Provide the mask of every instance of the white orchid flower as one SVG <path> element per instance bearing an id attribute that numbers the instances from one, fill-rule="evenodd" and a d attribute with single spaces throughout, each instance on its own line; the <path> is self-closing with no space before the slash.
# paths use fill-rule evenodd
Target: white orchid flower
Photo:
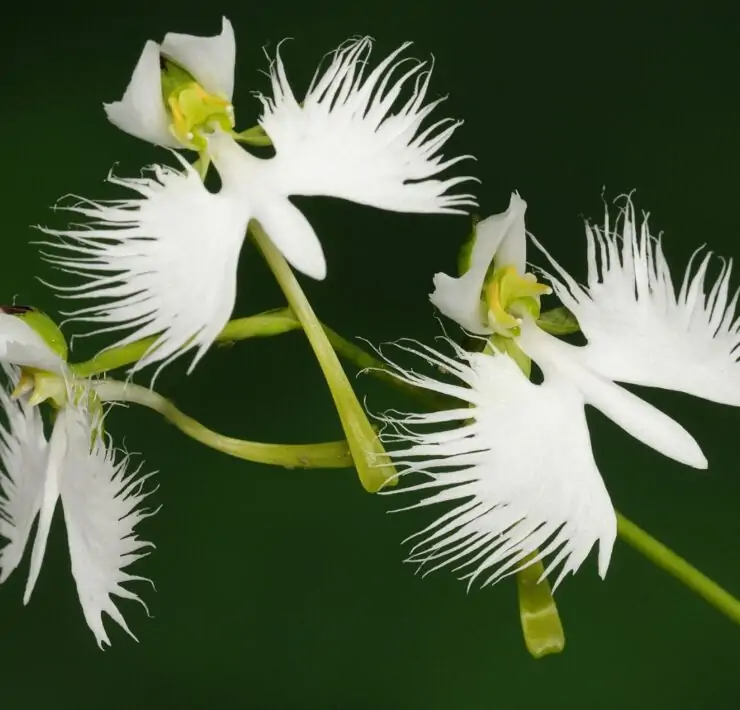
<path id="1" fill-rule="evenodd" d="M 403 472 L 423 472 L 426 480 L 405 490 L 429 492 L 414 508 L 448 501 L 456 505 L 420 533 L 410 558 L 430 570 L 452 564 L 466 570 L 465 579 L 488 584 L 546 557 L 546 575 L 562 564 L 556 583 L 577 570 L 598 541 L 598 574 L 606 575 L 616 534 L 616 515 L 594 459 L 584 407 L 591 404 L 634 437 L 667 456 L 701 470 L 708 464 L 697 442 L 680 424 L 615 382 L 671 389 L 729 405 L 740 406 L 740 320 L 735 315 L 738 293 L 730 294 L 731 262 L 723 262 L 714 281 L 707 274 L 713 260 L 708 252 L 697 265 L 693 258 L 676 290 L 660 242 L 650 234 L 646 217 L 640 224 L 629 201 L 615 224 L 586 227 L 588 276 L 586 285 L 580 285 L 532 238 L 550 261 L 551 273 L 544 272 L 555 294 L 576 317 L 588 343 L 580 348 L 557 339 L 538 327 L 540 284 L 524 273 L 526 257 L 525 202 L 513 194 L 508 212 L 479 222 L 469 270 L 457 279 L 438 273 L 431 300 L 446 315 L 476 334 L 492 334 L 499 347 L 472 354 L 453 344 L 455 358 L 424 346 L 403 346 L 454 377 L 455 383 L 441 381 L 395 366 L 396 375 L 406 382 L 459 399 L 460 408 L 432 413 L 389 416 L 389 439 L 401 443 L 393 455 Z M 538 365 L 544 378 L 541 384 L 532 383 L 508 353 L 517 347 Z M 437 424 L 450 425 L 446 431 L 428 431 Z"/>
<path id="2" fill-rule="evenodd" d="M 65 208 L 90 220 L 66 230 L 44 229 L 47 234 L 63 238 L 49 258 L 54 265 L 85 278 L 81 285 L 58 290 L 65 297 L 95 299 L 98 303 L 70 314 L 80 320 L 102 324 L 101 331 L 129 329 L 133 330 L 111 347 L 155 335 L 156 343 L 134 369 L 159 361 L 163 366 L 186 350 L 195 349 L 191 371 L 229 319 L 235 302 L 237 263 L 249 220 L 256 219 L 292 266 L 317 280 L 326 277 L 326 263 L 319 239 L 303 213 L 290 202 L 290 195 L 328 195 L 386 210 L 420 213 L 456 213 L 476 203 L 470 194 L 449 194 L 450 189 L 472 177 L 435 178 L 438 174 L 470 155 L 444 159 L 439 152 L 460 123 L 444 118 L 423 129 L 421 125 L 443 98 L 425 102 L 432 70 L 424 63 L 400 57 L 409 42 L 394 51 L 370 72 L 366 72 L 372 41 L 366 38 L 346 42 L 331 54 L 328 68 L 318 70 L 302 103 L 297 102 L 279 53 L 269 67 L 273 96 L 259 96 L 264 111 L 260 120 L 276 151 L 273 158 L 261 159 L 244 150 L 220 122 L 188 122 L 189 137 L 204 142 L 206 154 L 220 174 L 222 189 L 215 194 L 206 190 L 197 170 L 180 158 L 179 170 L 155 164 L 147 178 L 108 178 L 110 182 L 134 193 L 130 198 L 108 202 L 80 201 Z M 148 43 L 123 100 L 107 109 L 118 125 L 134 134 L 166 145 L 162 97 L 153 90 L 160 78 L 157 50 L 175 56 L 207 89 L 220 88 L 220 96 L 230 96 L 234 57 L 232 28 L 225 20 L 223 33 L 212 39 L 168 34 L 161 46 Z"/>
<path id="3" fill-rule="evenodd" d="M 178 137 L 168 113 L 168 108 L 163 101 L 161 62 L 163 56 L 170 58 L 190 73 L 197 82 L 198 89 L 210 97 L 212 107 L 221 109 L 228 114 L 233 114 L 231 102 L 233 91 L 236 48 L 233 28 L 229 20 L 223 17 L 221 34 L 211 37 L 202 37 L 177 33 L 167 33 L 161 44 L 150 40 L 146 42 L 124 95 L 120 101 L 104 104 L 106 114 L 110 121 L 122 130 L 144 140 L 166 147 L 179 148 L 183 145 L 182 136 Z M 233 128 L 233 115 L 230 122 Z"/>
<path id="4" fill-rule="evenodd" d="M 58 501 L 62 502 L 72 570 L 84 616 L 100 647 L 111 644 L 101 619 L 104 611 L 135 639 L 111 596 L 143 601 L 123 584 L 144 579 L 127 573 L 123 570 L 146 553 L 151 544 L 139 539 L 133 530 L 140 520 L 152 514 L 138 507 L 148 494 L 142 487 L 149 476 L 138 476 L 138 470 L 128 471 L 128 456 L 120 458 L 99 431 L 100 417 L 89 410 L 87 394 L 69 390 L 67 403 L 57 413 L 49 440 L 45 436 L 43 419 L 31 396 L 12 396 L 0 386 L 0 401 L 6 424 L 0 424 L 0 534 L 7 542 L 0 552 L 0 583 L 4 582 L 20 563 L 29 540 L 34 521 L 38 520 L 23 602 L 28 603 L 41 569 L 53 515 Z M 20 374 L 15 365 L 37 367 L 45 345 L 35 332 L 19 318 L 2 313 L 0 317 L 0 359 L 11 386 L 17 383 Z M 46 347 L 46 363 L 62 369 L 58 356 Z"/>

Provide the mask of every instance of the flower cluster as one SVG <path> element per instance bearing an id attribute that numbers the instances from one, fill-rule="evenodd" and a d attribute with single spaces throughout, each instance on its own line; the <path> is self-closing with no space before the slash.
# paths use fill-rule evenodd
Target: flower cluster
<path id="1" fill-rule="evenodd" d="M 412 508 L 447 502 L 444 512 L 418 535 L 409 558 L 429 570 L 450 565 L 484 585 L 545 562 L 540 580 L 557 570 L 556 587 L 566 574 L 576 572 L 597 544 L 599 575 L 606 575 L 617 533 L 617 517 L 593 455 L 584 407 L 590 404 L 638 440 L 683 464 L 706 469 L 707 461 L 695 439 L 676 421 L 623 387 L 624 383 L 677 390 L 724 404 L 740 406 L 740 322 L 735 316 L 738 294 L 730 291 L 731 262 L 722 262 L 714 279 L 712 254 L 694 258 L 677 288 L 660 244 L 626 197 L 616 219 L 586 226 L 587 283 L 578 284 L 525 228 L 526 202 L 515 193 L 506 212 L 478 221 L 462 253 L 459 275 L 436 274 L 430 302 L 466 335 L 469 348 L 446 336 L 446 352 L 407 340 L 396 345 L 437 369 L 436 376 L 421 374 L 383 356 L 384 373 L 419 394 L 440 395 L 446 403 L 427 413 L 384 413 L 379 439 L 351 393 L 333 349 L 287 265 L 313 279 L 324 280 L 329 267 L 318 234 L 290 196 L 332 196 L 377 209 L 408 213 L 463 214 L 478 203 L 462 186 L 478 180 L 451 169 L 472 156 L 444 157 L 442 149 L 462 122 L 434 116 L 444 99 L 429 99 L 432 65 L 406 56 L 408 42 L 372 66 L 370 38 L 351 38 L 324 57 L 304 95 L 293 90 L 279 47 L 269 64 L 270 94 L 257 94 L 262 110 L 255 127 L 239 132 L 233 103 L 236 44 L 232 25 L 224 17 L 219 35 L 205 37 L 173 33 L 145 44 L 122 99 L 104 106 L 109 122 L 132 136 L 168 150 L 173 164 L 153 164 L 137 177 L 107 176 L 123 196 L 107 201 L 77 197 L 57 205 L 75 220 L 65 228 L 44 227 L 44 258 L 77 280 L 55 289 L 59 298 L 92 301 L 72 313 L 72 321 L 94 324 L 95 332 L 119 334 L 89 367 L 69 364 L 66 341 L 51 320 L 34 309 L 12 306 L 0 312 L 0 359 L 8 386 L 0 392 L 6 425 L 0 427 L 0 534 L 8 541 L 0 553 L 0 584 L 17 568 L 37 520 L 24 599 L 27 603 L 38 578 L 57 499 L 63 506 L 73 575 L 85 618 L 99 645 L 110 644 L 102 619 L 103 611 L 133 636 L 112 597 L 141 600 L 126 584 L 143 579 L 124 571 L 153 546 L 137 537 L 136 525 L 153 511 L 142 507 L 147 479 L 112 442 L 104 427 L 107 402 L 135 402 L 153 408 L 178 425 L 183 415 L 151 389 L 133 384 L 132 375 L 152 364 L 156 373 L 185 353 L 191 353 L 190 372 L 218 339 L 241 338 L 231 318 L 237 291 L 237 264 L 245 237 L 254 236 L 283 288 L 291 309 L 249 319 L 250 333 L 302 327 L 313 344 L 345 427 L 347 444 L 297 447 L 296 459 L 356 466 L 366 489 L 421 494 Z M 293 449 L 210 437 L 189 420 L 185 432 L 232 455 L 281 464 Z M 546 269 L 528 270 L 528 239 L 542 253 Z M 126 383 L 93 376 L 130 364 Z M 558 336 L 581 330 L 587 344 L 577 346 Z M 212 192 L 205 184 L 210 169 L 217 171 L 221 189 Z M 562 307 L 543 312 L 542 299 L 557 296 Z M 47 403 L 53 421 L 46 427 L 39 408 Z M 126 363 L 118 357 L 127 347 L 137 351 Z M 535 364 L 543 378 L 535 383 L 531 376 Z M 253 149 L 271 146 L 271 158 Z M 387 490 L 410 475 L 412 483 Z"/>

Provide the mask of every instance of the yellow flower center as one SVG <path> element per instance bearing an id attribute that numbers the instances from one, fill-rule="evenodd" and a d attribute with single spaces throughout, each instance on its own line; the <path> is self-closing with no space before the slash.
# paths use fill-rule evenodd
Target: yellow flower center
<path id="1" fill-rule="evenodd" d="M 520 334 L 520 325 L 522 317 L 540 318 L 540 297 L 551 292 L 551 288 L 538 282 L 532 273 L 519 274 L 515 266 L 509 265 L 497 269 L 485 289 L 484 294 L 488 323 L 495 333 L 507 337 L 514 337 Z"/>
<path id="2" fill-rule="evenodd" d="M 221 95 L 208 93 L 187 71 L 167 58 L 162 57 L 162 93 L 171 122 L 169 128 L 173 136 L 185 147 L 203 153 L 207 147 L 207 135 L 217 128 L 230 133 L 235 125 L 234 111 L 231 102 Z"/>

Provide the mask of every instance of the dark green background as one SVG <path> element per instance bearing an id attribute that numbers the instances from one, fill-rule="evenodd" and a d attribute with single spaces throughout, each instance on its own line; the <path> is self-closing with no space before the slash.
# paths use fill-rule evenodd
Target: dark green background
<path id="1" fill-rule="evenodd" d="M 598 579 L 593 558 L 557 594 L 568 640 L 565 654 L 536 662 L 523 650 L 513 583 L 470 593 L 446 571 L 421 580 L 403 560 L 401 540 L 429 519 L 428 513 L 386 514 L 392 501 L 364 494 L 352 471 L 291 472 L 243 463 L 198 446 L 147 411 L 115 411 L 110 423 L 118 441 L 159 471 L 161 513 L 141 527 L 158 549 L 136 569 L 156 582 L 157 592 L 142 588 L 154 619 L 132 602 L 121 605 L 140 645 L 110 625 L 114 647 L 102 654 L 84 623 L 71 577 L 61 515 L 56 521 L 39 584 L 27 609 L 21 602 L 26 567 L 0 589 L 0 704 L 5 708 L 324 708 L 331 709 L 738 708 L 740 628 L 619 542 L 605 584 Z M 120 98 L 144 41 L 172 31 L 208 34 L 218 31 L 222 11 L 234 22 L 238 44 L 236 107 L 240 127 L 253 125 L 259 105 L 249 92 L 267 89 L 262 51 L 289 35 L 284 54 L 294 86 L 304 89 L 321 55 L 352 34 L 376 36 L 376 60 L 406 39 L 415 40 L 415 55 L 437 58 L 432 93 L 451 95 L 441 111 L 467 119 L 449 150 L 475 153 L 482 214 L 502 210 L 514 188 L 529 202 L 528 226 L 570 270 L 584 274 L 582 216 L 602 217 L 602 200 L 635 188 L 638 207 L 651 211 L 672 263 L 681 269 L 692 249 L 705 242 L 725 256 L 739 256 L 740 104 L 738 13 L 694 2 L 681 9 L 652 2 L 634 13 L 619 2 L 554 7 L 555 3 L 433 2 L 244 2 L 237 3 L 156 3 L 145 10 L 128 3 L 14 4 L 4 11 L 2 39 L 3 296 L 56 312 L 61 306 L 33 276 L 54 279 L 54 273 L 37 258 L 29 223 L 63 223 L 48 207 L 66 191 L 99 198 L 119 194 L 102 183 L 112 165 L 124 176 L 169 155 L 123 134 L 106 122 L 100 103 Z M 740 593 L 740 480 L 737 459 L 739 412 L 679 395 L 649 392 L 646 396 L 678 418 L 697 437 L 711 463 L 707 473 L 682 467 L 639 444 L 601 416 L 590 413 L 597 457 L 616 506 L 736 593 Z M 427 300 L 433 272 L 451 269 L 468 224 L 465 218 L 394 215 L 326 199 L 298 199 L 323 240 L 330 268 L 326 283 L 304 283 L 320 317 L 344 334 L 378 342 L 409 336 L 429 342 L 439 329 Z M 186 410 L 222 432 L 260 440 L 294 442 L 338 438 L 341 431 L 314 359 L 299 332 L 276 339 L 214 350 L 188 379 L 181 363 L 167 370 L 158 387 Z M 281 296 L 256 252 L 243 250 L 237 315 L 282 305 Z M 410 404 L 364 377 L 357 385 L 375 410 Z M 79 358 L 108 341 L 76 343 Z"/>

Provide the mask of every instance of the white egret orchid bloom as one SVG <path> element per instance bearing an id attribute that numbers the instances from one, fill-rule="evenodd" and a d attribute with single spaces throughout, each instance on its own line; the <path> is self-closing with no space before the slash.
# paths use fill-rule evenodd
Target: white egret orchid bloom
<path id="1" fill-rule="evenodd" d="M 190 73 L 198 84 L 192 88 L 211 99 L 211 104 L 219 105 L 225 113 L 229 115 L 233 127 L 233 108 L 231 104 L 233 92 L 236 49 L 233 27 L 227 18 L 222 18 L 222 32 L 214 37 L 202 37 L 176 33 L 167 33 L 161 44 L 150 40 L 146 42 L 122 100 L 104 105 L 105 112 L 110 121 L 120 129 L 137 137 L 158 145 L 174 148 L 183 147 L 183 136 L 179 138 L 168 113 L 168 107 L 163 100 L 161 65 L 162 56 L 168 57 Z"/>
<path id="2" fill-rule="evenodd" d="M 320 241 L 304 214 L 288 200 L 293 195 L 336 197 L 385 210 L 416 213 L 455 213 L 475 204 L 472 194 L 449 194 L 450 189 L 474 177 L 435 177 L 469 155 L 444 159 L 439 152 L 461 122 L 443 118 L 422 129 L 422 124 L 443 98 L 425 102 L 432 70 L 425 63 L 399 57 L 409 42 L 394 51 L 370 72 L 367 68 L 372 41 L 366 38 L 345 42 L 331 54 L 328 68 L 318 69 L 302 103 L 295 98 L 279 52 L 270 65 L 272 96 L 259 96 L 264 111 L 259 122 L 272 141 L 276 155 L 265 160 L 248 153 L 218 122 L 201 128 L 197 137 L 206 141 L 206 153 L 220 174 L 222 189 L 214 195 L 205 188 L 198 172 L 180 157 L 180 170 L 155 164 L 147 178 L 108 178 L 110 182 L 134 192 L 131 198 L 108 202 L 79 201 L 64 208 L 91 221 L 66 230 L 44 229 L 46 233 L 61 238 L 48 258 L 54 265 L 84 278 L 82 285 L 57 289 L 66 298 L 91 298 L 99 303 L 69 314 L 80 320 L 104 325 L 96 332 L 133 329 L 112 347 L 150 336 L 159 336 L 134 370 L 159 361 L 162 367 L 188 349 L 195 349 L 191 371 L 229 319 L 235 303 L 237 264 L 249 221 L 255 219 L 294 268 L 318 280 L 326 276 L 326 263 Z M 157 45 L 149 43 L 125 96 L 112 114 L 119 126 L 134 134 L 165 145 L 163 99 L 152 88 L 161 77 L 155 58 Z M 160 49 L 175 54 L 195 77 L 207 77 L 227 95 L 226 63 L 233 69 L 233 34 L 226 23 L 222 35 L 211 39 L 168 34 Z"/>
<path id="3" fill-rule="evenodd" d="M 637 439 L 667 456 L 701 470 L 708 462 L 694 438 L 677 422 L 615 382 L 677 390 L 723 404 L 740 406 L 740 320 L 735 317 L 738 294 L 730 294 L 731 262 L 723 262 L 714 283 L 706 276 L 713 260 L 708 252 L 697 266 L 693 258 L 677 291 L 660 243 L 650 234 L 646 217 L 640 224 L 629 201 L 615 224 L 586 225 L 588 277 L 586 285 L 580 285 L 532 238 L 550 261 L 551 273 L 544 272 L 555 294 L 575 316 L 588 343 L 580 348 L 557 339 L 538 327 L 534 276 L 524 275 L 526 255 L 525 202 L 513 194 L 508 212 L 479 222 L 469 270 L 457 279 L 438 273 L 431 301 L 446 315 L 474 333 L 507 338 L 538 365 L 544 378 L 541 384 L 532 383 L 503 347 L 472 354 L 453 344 L 455 358 L 424 346 L 403 346 L 454 377 L 459 382 L 444 382 L 395 366 L 396 375 L 405 382 L 459 399 L 459 408 L 427 414 L 391 415 L 388 439 L 401 443 L 393 455 L 403 473 L 425 473 L 425 480 L 404 490 L 431 493 L 412 508 L 446 502 L 456 505 L 420 533 L 410 558 L 431 570 L 455 563 L 471 584 L 477 580 L 484 586 L 546 557 L 546 575 L 562 564 L 556 583 L 577 570 L 598 541 L 598 574 L 606 575 L 616 534 L 616 515 L 594 459 L 584 408 L 589 403 Z M 428 431 L 440 422 L 451 427 L 445 431 Z"/>
<path id="4" fill-rule="evenodd" d="M 138 507 L 149 493 L 142 489 L 150 475 L 138 477 L 138 470 L 128 471 L 128 457 L 117 458 L 115 451 L 99 432 L 100 417 L 89 412 L 86 395 L 70 390 L 67 404 L 58 411 L 49 440 L 45 436 L 43 419 L 31 395 L 12 396 L 0 386 L 0 401 L 6 425 L 0 424 L 0 534 L 7 542 L 0 552 L 0 583 L 4 582 L 21 562 L 34 522 L 38 519 L 23 603 L 28 603 L 39 575 L 57 502 L 61 500 L 66 526 L 72 573 L 85 619 L 99 646 L 110 643 L 101 618 L 104 611 L 134 638 L 111 595 L 144 602 L 123 584 L 144 579 L 124 572 L 126 567 L 144 555 L 151 544 L 140 540 L 134 531 L 137 522 L 152 514 Z M 11 386 L 17 384 L 19 372 L 16 366 L 38 367 L 45 344 L 29 326 L 14 316 L 0 313 L 0 359 Z M 58 357 L 47 347 L 45 364 L 51 370 L 60 365 Z"/>

